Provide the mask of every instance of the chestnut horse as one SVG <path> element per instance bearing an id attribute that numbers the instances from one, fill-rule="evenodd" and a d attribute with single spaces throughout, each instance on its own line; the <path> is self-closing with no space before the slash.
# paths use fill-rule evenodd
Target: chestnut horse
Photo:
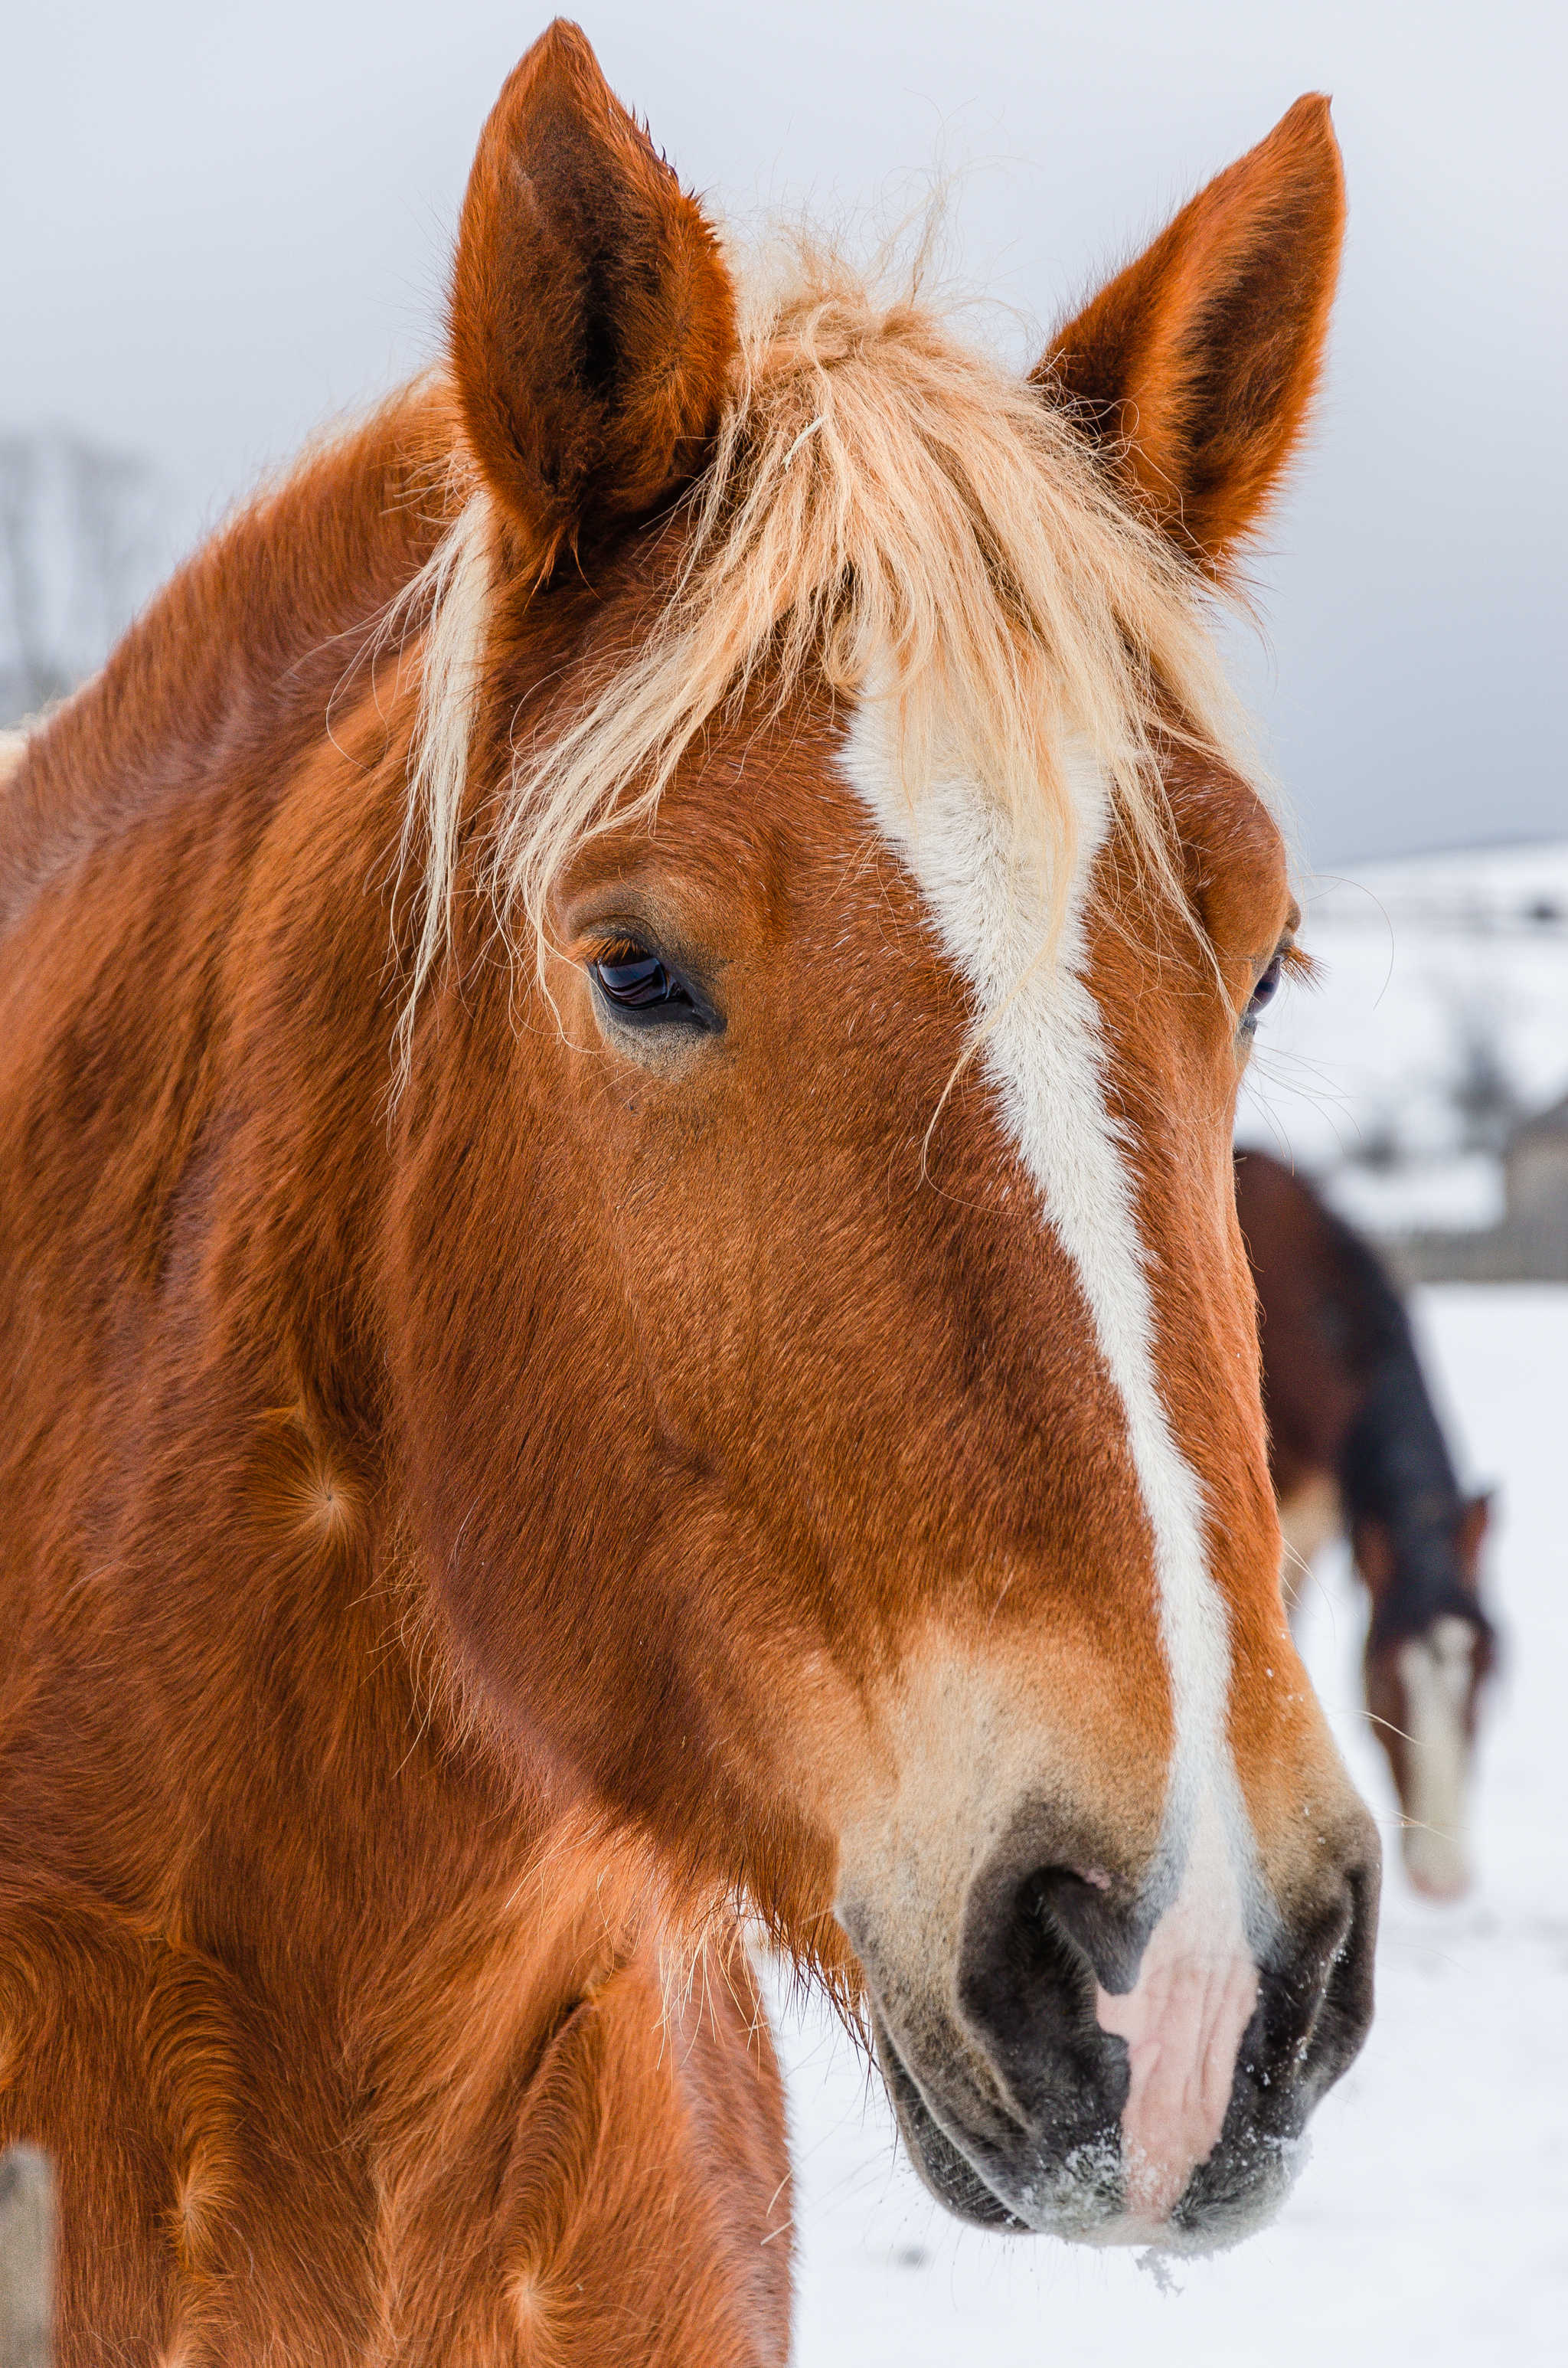
<path id="1" fill-rule="evenodd" d="M 1378 1849 L 1289 1640 L 1229 1130 L 1258 987 L 1288 956 L 1294 913 L 1278 831 L 1238 768 L 1207 614 L 1298 441 L 1320 366 L 1344 211 L 1326 102 L 1306 98 L 1069 324 L 1020 381 L 910 293 L 881 299 L 830 254 L 740 261 L 607 89 L 583 36 L 558 23 L 516 69 L 483 133 L 460 225 L 445 366 L 268 491 L 195 556 L 81 693 L 30 737 L 1 808 L 5 1639 L 0 1718 L 0 2130 L 47 2146 L 59 2170 L 63 2361 L 769 2362 L 790 2348 L 790 2186 L 780 2088 L 747 1948 L 760 1932 L 867 2020 L 914 2158 L 942 2202 L 982 2225 L 1206 2249 L 1256 2225 L 1288 2185 L 1303 2123 L 1368 2025 Z"/>
<path id="2" fill-rule="evenodd" d="M 1372 1602 L 1364 1661 L 1368 1712 L 1391 1764 L 1403 1816 L 1401 1850 L 1415 1886 L 1435 1897 L 1454 1897 L 1469 1885 L 1464 1812 L 1481 1688 L 1495 1656 L 1493 1630 L 1479 1599 L 1479 1564 L 1490 1498 L 1464 1497 L 1422 1372 L 1405 1308 L 1376 1255 L 1299 1176 L 1267 1155 L 1249 1148 L 1235 1156 L 1238 1208 L 1258 1292 L 1265 1409 L 1269 1422 L 1271 1464 L 1287 1548 L 1287 1595 L 1298 1600 L 1307 1568 L 1330 1538 L 1343 1528 Z"/>

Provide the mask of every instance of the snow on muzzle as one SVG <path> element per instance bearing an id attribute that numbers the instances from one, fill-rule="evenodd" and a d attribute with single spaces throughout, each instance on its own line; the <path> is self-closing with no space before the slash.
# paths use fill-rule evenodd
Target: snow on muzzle
<path id="1" fill-rule="evenodd" d="M 1203 2251 L 1235 2241 L 1271 2215 L 1292 2183 L 1310 2112 L 1358 2052 L 1370 2021 L 1380 1853 L 1374 1828 L 1358 1802 L 1335 1820 L 1311 1886 L 1286 1912 L 1271 1907 L 1260 1944 L 1256 1902 L 1244 1916 L 1217 1809 L 1199 1802 L 1178 1854 L 1165 1849 L 1136 1880 L 1109 1870 L 1039 1811 L 1024 1816 L 969 1884 L 953 1964 L 944 1969 L 903 1966 L 881 1941 L 871 1900 L 846 1895 L 837 1908 L 869 1976 L 879 2058 L 910 2152 L 927 2186 L 957 2215 L 985 2225 L 1045 2231 L 1086 2242 Z"/>

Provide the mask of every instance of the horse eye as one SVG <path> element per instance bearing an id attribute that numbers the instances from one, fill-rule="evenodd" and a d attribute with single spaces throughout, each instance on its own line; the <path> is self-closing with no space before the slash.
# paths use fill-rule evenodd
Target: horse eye
<path id="1" fill-rule="evenodd" d="M 1276 954 L 1257 981 L 1244 1014 L 1243 1025 L 1248 1030 L 1255 1029 L 1262 1012 L 1275 996 L 1282 979 L 1285 957 L 1282 951 Z"/>
<path id="2" fill-rule="evenodd" d="M 688 990 L 658 957 L 633 944 L 618 950 L 613 957 L 601 959 L 589 965 L 590 973 L 605 998 L 621 1012 L 639 1019 L 676 1019 L 694 1015 L 697 1008 Z"/>

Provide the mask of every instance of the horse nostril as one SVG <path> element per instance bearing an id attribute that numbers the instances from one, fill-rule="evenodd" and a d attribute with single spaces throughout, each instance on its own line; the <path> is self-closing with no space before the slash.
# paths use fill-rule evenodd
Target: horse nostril
<path id="1" fill-rule="evenodd" d="M 951 2069 L 926 2057 L 919 2111 L 901 2104 L 901 2120 L 918 2134 L 934 2116 L 1018 2220 L 1067 2232 L 1113 2224 L 1131 2237 L 1153 2227 L 1239 2233 L 1282 2195 L 1293 2174 L 1294 2143 L 1318 2100 L 1356 2055 L 1369 2023 L 1380 1855 L 1369 1820 L 1349 1814 L 1293 1900 L 1280 1901 L 1261 1888 L 1252 1917 L 1230 1862 L 1200 1825 L 1176 1875 L 1163 1863 L 1106 1872 L 1091 1834 L 1031 1816 L 971 1878 L 959 1936 Z"/>
<path id="2" fill-rule="evenodd" d="M 1072 1869 L 1047 1865 L 1019 1876 L 1012 1873 L 976 1886 L 966 1915 L 957 1982 L 960 2012 L 1021 2112 L 1032 2117 L 1047 2096 L 1060 2100 L 1071 2089 L 1094 2095 L 1100 2118 L 1119 2112 L 1127 2076 L 1119 2043 L 1108 2043 L 1096 2016 L 1096 1986 L 1108 1964 L 1119 1962 L 1126 1947 L 1113 1899 Z"/>
<path id="3" fill-rule="evenodd" d="M 1041 1870 L 1009 1886 L 1011 1896 L 991 1903 L 991 1913 L 976 1914 L 972 1906 L 960 1967 L 960 1987 L 965 2003 L 987 2028 L 1003 2029 L 1014 2014 L 1029 2015 L 1042 1985 L 1074 1994 L 1085 2001 L 1092 1998 L 1092 1970 L 1068 1926 L 1054 1913 L 1050 1885 L 1053 1870 Z"/>
<path id="4" fill-rule="evenodd" d="M 1265 1983 L 1256 2067 L 1266 2085 L 1281 2074 L 1291 2075 L 1305 2111 L 1341 2075 L 1358 2051 L 1372 2017 L 1378 1869 L 1374 1863 L 1349 1869 L 1332 1901 L 1297 1934 L 1290 1957 L 1277 1964 Z"/>
<path id="5" fill-rule="evenodd" d="M 1325 2084 L 1339 2076 L 1359 2048 L 1372 2018 L 1379 1869 L 1373 1866 L 1354 1868 L 1346 1875 L 1350 1907 L 1336 1945 L 1331 1951 L 1309 2045 L 1313 2059 L 1322 2059 Z"/>
<path id="6" fill-rule="evenodd" d="M 1136 1979 L 1138 1964 L 1148 1930 L 1148 1918 L 1137 1916 L 1110 1877 L 1098 1869 L 1050 1867 L 1038 1871 L 1026 1886 L 1033 1895 L 1040 1916 L 1052 1919 L 1087 1963 L 1096 1982 L 1108 1989 L 1125 1989 Z"/>

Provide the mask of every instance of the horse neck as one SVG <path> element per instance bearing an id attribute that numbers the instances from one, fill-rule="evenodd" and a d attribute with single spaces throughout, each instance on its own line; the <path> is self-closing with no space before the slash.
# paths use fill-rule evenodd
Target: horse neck
<path id="1" fill-rule="evenodd" d="M 436 2123 L 455 2146 L 467 2115 L 481 2123 L 510 2066 L 531 2057 L 555 2023 L 642 1945 L 656 1889 L 632 1849 L 609 1847 L 562 1783 L 529 1782 L 460 1691 L 394 1499 L 341 1455 L 316 1406 L 259 1411 L 244 1360 L 237 1391 L 226 1400 L 208 1372 L 164 1398 L 169 1424 L 104 1442 L 111 1463 L 146 1456 L 111 1531 L 118 1553 L 69 1603 L 47 1608 L 57 1648 L 38 1653 L 38 1713 L 8 1736 L 15 1790 L 0 1781 L 0 1851 L 49 1919 L 51 1900 L 111 1902 L 104 1944 L 133 1934 L 156 1983 L 165 1962 L 213 1965 L 252 2011 L 289 2016 L 302 2080 L 325 2082 L 323 2066 L 339 2065 L 350 2089 L 373 2095 L 386 2143 L 417 2151 Z M 120 1804 L 113 1816 L 53 1829 L 52 1804 L 85 1798 Z"/>
<path id="2" fill-rule="evenodd" d="M 35 1698 L 12 1736 L 17 1789 L 0 1782 L 0 1835 L 41 1890 L 63 1883 L 278 1992 L 316 1989 L 325 2029 L 353 2023 L 369 2055 L 423 2029 L 427 2050 L 492 1991 L 491 2021 L 515 2021 L 592 1982 L 633 1942 L 646 1886 L 605 1887 L 608 1854 L 575 1826 L 568 1791 L 520 1787 L 450 1684 L 385 1446 L 373 1281 L 377 1233 L 391 1188 L 388 853 L 397 846 L 413 690 L 386 704 L 362 666 L 381 618 L 440 531 L 426 484 L 440 404 L 414 398 L 312 462 L 194 559 L 79 698 L 35 737 L 7 813 L 14 1090 L 31 1132 L 9 1288 L 28 1348 L 13 1431 L 18 1519 L 15 1585 L 40 1636 Z M 58 1090 L 85 1042 L 116 1089 L 85 1103 Z M 127 1804 L 81 1834 L 46 1807 L 68 1797 Z M 330 721 L 333 694 L 357 678 L 358 698 Z"/>
<path id="3" fill-rule="evenodd" d="M 1339 1353 L 1354 1385 L 1355 1410 L 1337 1452 L 1338 1474 L 1347 1517 L 1373 1516 L 1385 1520 L 1449 1520 L 1460 1506 L 1457 1481 L 1420 1365 L 1406 1309 L 1377 1255 L 1352 1229 L 1313 1197 L 1324 1298 L 1336 1308 L 1344 1337 Z"/>
<path id="4" fill-rule="evenodd" d="M 1331 1287 L 1346 1324 L 1346 1360 L 1356 1380 L 1357 1406 L 1336 1454 L 1337 1475 L 1345 1517 L 1354 1535 L 1358 1524 L 1377 1523 L 1385 1534 L 1392 1568 L 1386 1581 L 1374 1588 L 1374 1634 L 1418 1634 L 1464 1592 L 1454 1543 L 1462 1501 L 1447 1444 L 1421 1367 L 1406 1308 L 1375 1253 L 1333 1212 L 1318 1204 Z"/>
<path id="5" fill-rule="evenodd" d="M 1408 1317 L 1379 1273 L 1387 1303 L 1377 1310 L 1371 1360 L 1363 1374 L 1359 1406 L 1340 1449 L 1337 1478 L 1350 1533 L 1365 1542 L 1360 1558 L 1373 1590 L 1373 1642 L 1423 1633 L 1442 1611 L 1468 1611 L 1472 1596 L 1460 1568 L 1457 1540 L 1463 1504 L 1450 1455 L 1417 1356 Z M 1381 1531 L 1382 1550 L 1369 1552 L 1369 1527 Z"/>
<path id="6" fill-rule="evenodd" d="M 1353 1535 L 1358 1524 L 1378 1523 L 1388 1539 L 1389 1582 L 1376 1589 L 1375 1623 L 1378 1635 L 1421 1633 L 1437 1612 L 1469 1598 L 1459 1563 L 1456 1539 L 1463 1504 L 1450 1457 L 1412 1343 L 1407 1339 L 1384 1356 L 1369 1376 L 1359 1411 L 1346 1439 L 1340 1460 L 1341 1494 Z"/>
<path id="7" fill-rule="evenodd" d="M 407 389 L 358 427 L 304 458 L 285 479 L 246 506 L 185 564 L 123 637 L 102 669 L 30 738 L 26 766 L 0 806 L 0 919 L 102 837 L 142 820 L 153 803 L 187 800 L 225 786 L 246 762 L 263 762 L 278 779 L 319 740 L 339 689 L 361 681 L 385 610 L 429 556 L 448 523 L 442 512 L 453 430 L 448 394 L 435 383 Z"/>

